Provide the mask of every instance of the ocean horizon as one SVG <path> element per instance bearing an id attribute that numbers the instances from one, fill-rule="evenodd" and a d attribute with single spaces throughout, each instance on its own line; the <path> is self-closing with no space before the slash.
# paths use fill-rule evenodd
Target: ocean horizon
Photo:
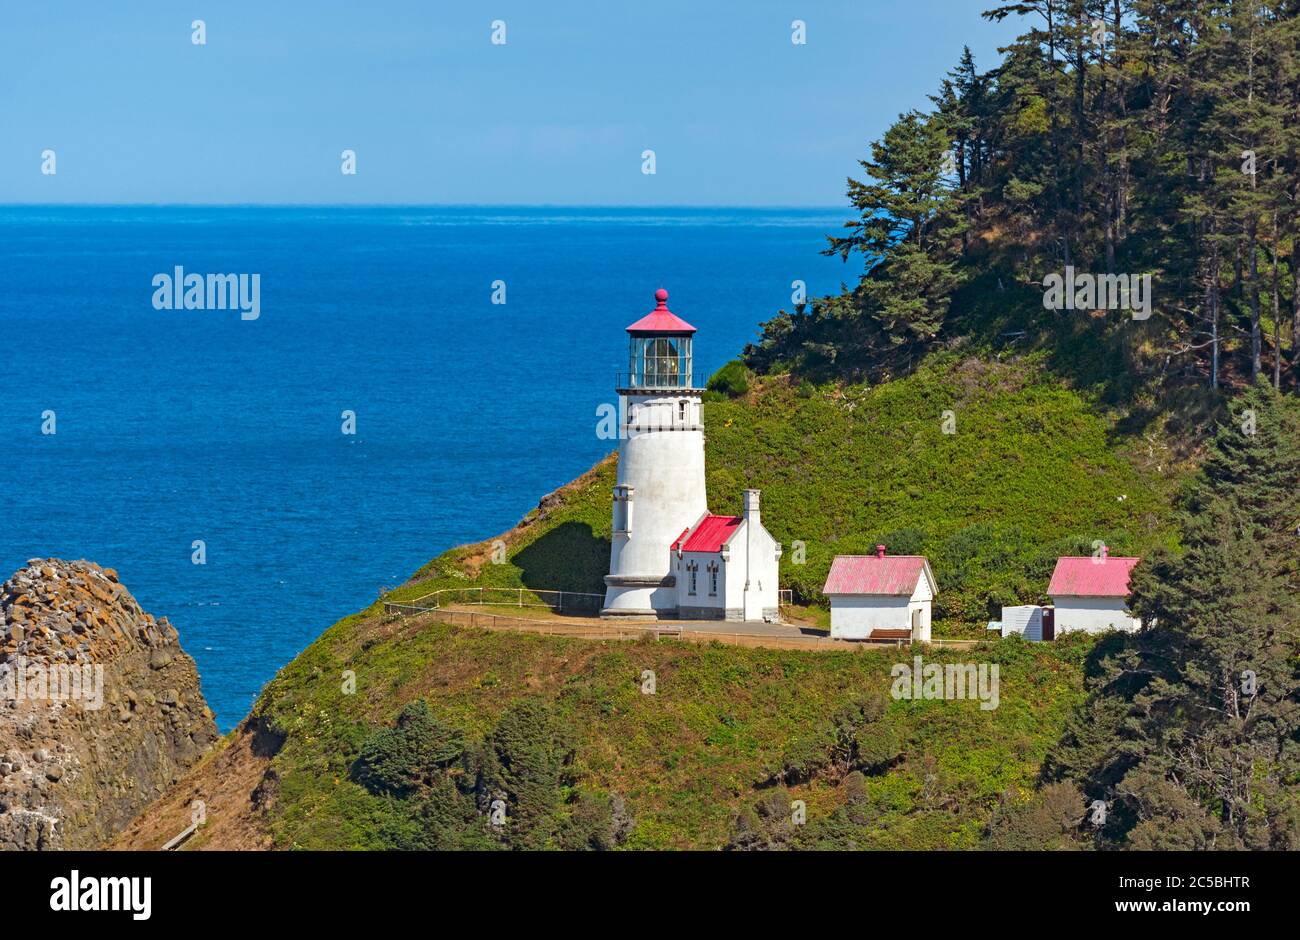
<path id="1" fill-rule="evenodd" d="M 779 207 L 307 205 L 66 205 L 0 204 L 0 232 L 10 249 L 0 261 L 0 319 L 9 335 L 37 354 L 16 357 L 0 393 L 0 418 L 12 459 L 0 462 L 0 488 L 10 512 L 0 538 L 3 577 L 34 557 L 84 558 L 115 569 L 146 611 L 171 620 L 199 667 L 205 696 L 224 732 L 243 718 L 263 685 L 311 640 L 449 547 L 496 535 L 615 448 L 596 435 L 597 407 L 614 400 L 614 377 L 626 355 L 625 326 L 652 309 L 655 288 L 669 289 L 669 306 L 697 327 L 697 370 L 704 379 L 757 337 L 759 323 L 791 305 L 792 281 L 803 280 L 809 297 L 835 291 L 858 272 L 820 251 L 847 216 L 846 209 Z M 184 274 L 257 276 L 258 310 L 157 308 L 155 278 Z M 193 564 L 194 542 L 204 543 L 205 564 Z"/>

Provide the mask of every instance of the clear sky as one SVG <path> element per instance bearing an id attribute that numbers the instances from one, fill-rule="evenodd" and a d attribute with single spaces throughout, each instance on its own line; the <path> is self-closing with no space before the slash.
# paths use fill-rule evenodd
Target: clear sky
<path id="1" fill-rule="evenodd" d="M 867 146 L 901 110 L 922 106 L 967 43 L 984 69 L 1023 23 L 985 23 L 980 0 L 665 0 L 431 2 L 396 0 L 248 0 L 11 2 L 0 25 L 0 203 L 426 203 L 616 205 L 843 205 L 844 181 Z M 199 17 L 206 22 L 207 45 L 192 45 L 190 22 Z M 357 174 L 340 173 L 342 150 L 357 152 Z M 791 44 L 791 22 L 806 22 L 807 45 Z M 55 150 L 57 174 L 41 174 L 42 150 Z M 506 21 L 506 45 L 491 44 L 491 22 Z M 642 151 L 655 150 L 656 174 L 642 174 Z"/>

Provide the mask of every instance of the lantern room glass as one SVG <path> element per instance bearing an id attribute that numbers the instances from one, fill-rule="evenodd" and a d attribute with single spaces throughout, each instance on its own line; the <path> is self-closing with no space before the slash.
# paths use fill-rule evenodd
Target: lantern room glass
<path id="1" fill-rule="evenodd" d="M 631 338 L 630 357 L 630 369 L 633 387 L 646 388 L 690 388 L 692 381 L 692 338 L 688 336 L 635 336 Z"/>

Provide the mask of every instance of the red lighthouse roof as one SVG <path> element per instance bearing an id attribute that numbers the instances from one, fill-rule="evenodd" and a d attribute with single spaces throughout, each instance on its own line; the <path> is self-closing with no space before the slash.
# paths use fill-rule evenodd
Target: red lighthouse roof
<path id="1" fill-rule="evenodd" d="M 627 332 L 640 335 L 649 334 L 693 334 L 697 329 L 667 309 L 668 292 L 661 288 L 654 293 L 657 305 L 653 311 L 626 328 Z"/>

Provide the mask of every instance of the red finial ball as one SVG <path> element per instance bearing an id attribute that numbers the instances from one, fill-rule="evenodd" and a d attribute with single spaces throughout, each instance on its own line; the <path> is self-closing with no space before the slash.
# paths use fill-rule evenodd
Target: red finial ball
<path id="1" fill-rule="evenodd" d="M 666 289 L 661 288 L 655 291 L 655 298 L 659 305 L 665 305 L 668 298 L 668 293 Z"/>

